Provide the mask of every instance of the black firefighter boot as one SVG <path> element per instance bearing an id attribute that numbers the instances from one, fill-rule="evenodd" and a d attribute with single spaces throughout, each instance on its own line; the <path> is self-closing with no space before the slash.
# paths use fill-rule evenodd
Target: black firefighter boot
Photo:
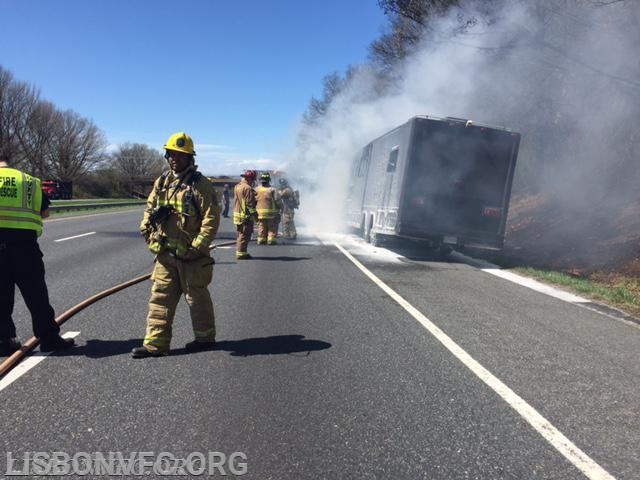
<path id="1" fill-rule="evenodd" d="M 157 350 L 152 351 L 148 350 L 143 346 L 141 347 L 137 347 L 133 348 L 131 353 L 133 358 L 141 358 L 158 357 L 167 356 L 169 352 L 164 352 Z"/>
<path id="2" fill-rule="evenodd" d="M 40 352 L 50 352 L 70 348 L 74 346 L 75 342 L 73 338 L 64 338 L 58 335 L 54 335 L 56 336 L 41 338 L 40 341 Z"/>
<path id="3" fill-rule="evenodd" d="M 17 338 L 11 338 L 0 341 L 0 355 L 7 356 L 11 355 L 15 352 L 21 348 L 21 345 Z"/>

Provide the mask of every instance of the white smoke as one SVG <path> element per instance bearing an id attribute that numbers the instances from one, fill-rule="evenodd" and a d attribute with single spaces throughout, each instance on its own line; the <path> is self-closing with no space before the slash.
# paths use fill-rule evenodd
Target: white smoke
<path id="1" fill-rule="evenodd" d="M 361 68 L 349 83 L 347 88 L 336 97 L 319 123 L 310 127 L 301 125 L 302 146 L 292 156 L 288 167 L 293 177 L 304 177 L 308 184 L 300 186 L 302 194 L 299 219 L 318 231 L 335 232 L 344 227 L 344 202 L 351 162 L 357 151 L 376 137 L 418 115 L 468 118 L 478 122 L 508 127 L 523 134 L 513 193 L 541 187 L 578 207 L 595 194 L 601 197 L 612 192 L 611 181 L 620 181 L 621 174 L 612 174 L 610 166 L 622 162 L 634 149 L 629 144 L 629 125 L 637 121 L 640 92 L 639 33 L 640 2 L 620 2 L 601 7 L 579 0 L 560 2 L 541 0 L 535 2 L 511 2 L 485 24 L 486 17 L 474 10 L 455 10 L 434 24 L 421 49 L 404 62 L 397 89 L 371 100 L 377 81 L 369 69 Z M 451 36 L 460 25 L 460 18 L 475 18 L 477 22 L 466 34 Z M 613 190 L 624 197 L 632 186 Z"/>

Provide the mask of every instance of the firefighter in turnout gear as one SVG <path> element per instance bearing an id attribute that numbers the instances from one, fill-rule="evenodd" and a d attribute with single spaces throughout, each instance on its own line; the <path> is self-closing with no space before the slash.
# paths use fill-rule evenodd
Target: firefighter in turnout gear
<path id="1" fill-rule="evenodd" d="M 73 339 L 66 339 L 59 335 L 60 328 L 55 319 L 54 310 L 49 302 L 48 291 L 45 279 L 45 269 L 37 239 L 42 233 L 43 219 L 49 215 L 49 200 L 42 192 L 40 180 L 10 166 L 9 154 L 0 152 L 0 272 L 0 355 L 10 355 L 22 347 L 16 336 L 16 329 L 12 316 L 14 304 L 15 286 L 17 285 L 31 314 L 34 335 L 40 339 L 40 351 L 51 351 L 73 347 L 75 343 Z"/>
<path id="2" fill-rule="evenodd" d="M 295 240 L 297 236 L 294 220 L 295 211 L 299 206 L 299 194 L 291 188 L 286 179 L 282 178 L 279 181 L 280 190 L 279 188 L 278 193 L 281 204 L 283 238 L 288 239 Z"/>
<path id="3" fill-rule="evenodd" d="M 267 244 L 272 245 L 276 244 L 277 228 L 277 218 L 279 211 L 277 200 L 277 192 L 270 184 L 271 178 L 269 172 L 265 172 L 260 175 L 261 186 L 256 188 L 257 213 L 258 217 L 258 229 L 257 244 Z"/>
<path id="4" fill-rule="evenodd" d="M 255 192 L 252 188 L 256 178 L 256 172 L 252 170 L 248 170 L 241 174 L 242 179 L 234 188 L 234 202 L 233 221 L 236 226 L 237 233 L 236 254 L 236 259 L 252 259 L 251 255 L 247 251 L 247 247 L 252 235 L 254 222 L 257 218 Z"/>
<path id="5" fill-rule="evenodd" d="M 178 300 L 184 295 L 190 311 L 195 340 L 186 344 L 186 351 L 196 351 L 214 348 L 216 334 L 213 304 L 208 288 L 212 278 L 214 261 L 210 254 L 210 247 L 219 227 L 220 209 L 212 183 L 198 171 L 194 161 L 195 152 L 192 138 L 182 131 L 170 137 L 164 147 L 170 170 L 156 180 L 147 201 L 147 205 L 140 228 L 149 248 L 157 256 L 151 278 L 153 282 L 147 320 L 147 326 L 143 346 L 132 349 L 132 357 L 140 358 L 168 355 L 172 333 L 172 325 Z"/>

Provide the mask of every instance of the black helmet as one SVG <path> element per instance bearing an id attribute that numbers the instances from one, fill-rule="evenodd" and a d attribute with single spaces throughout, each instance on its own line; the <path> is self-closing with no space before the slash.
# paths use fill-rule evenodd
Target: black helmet
<path id="1" fill-rule="evenodd" d="M 287 180 L 284 178 L 280 178 L 279 180 L 279 184 L 282 186 L 287 186 L 288 184 Z"/>
<path id="2" fill-rule="evenodd" d="M 260 176 L 260 180 L 262 183 L 269 182 L 271 181 L 271 177 L 269 173 L 270 172 L 263 172 Z"/>

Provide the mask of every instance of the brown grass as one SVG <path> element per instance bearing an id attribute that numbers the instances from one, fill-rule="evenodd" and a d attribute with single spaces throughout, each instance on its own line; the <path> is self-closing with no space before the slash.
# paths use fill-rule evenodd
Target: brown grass
<path id="1" fill-rule="evenodd" d="M 563 272 L 575 277 L 587 279 L 612 289 L 622 286 L 634 294 L 640 296 L 640 207 L 633 202 L 617 205 L 611 204 L 599 206 L 597 201 L 584 208 L 570 210 L 551 198 L 539 194 L 514 196 L 511 203 L 504 249 L 498 262 L 507 267 L 526 267 Z M 633 315 L 640 317 L 640 307 L 611 304 Z"/>

